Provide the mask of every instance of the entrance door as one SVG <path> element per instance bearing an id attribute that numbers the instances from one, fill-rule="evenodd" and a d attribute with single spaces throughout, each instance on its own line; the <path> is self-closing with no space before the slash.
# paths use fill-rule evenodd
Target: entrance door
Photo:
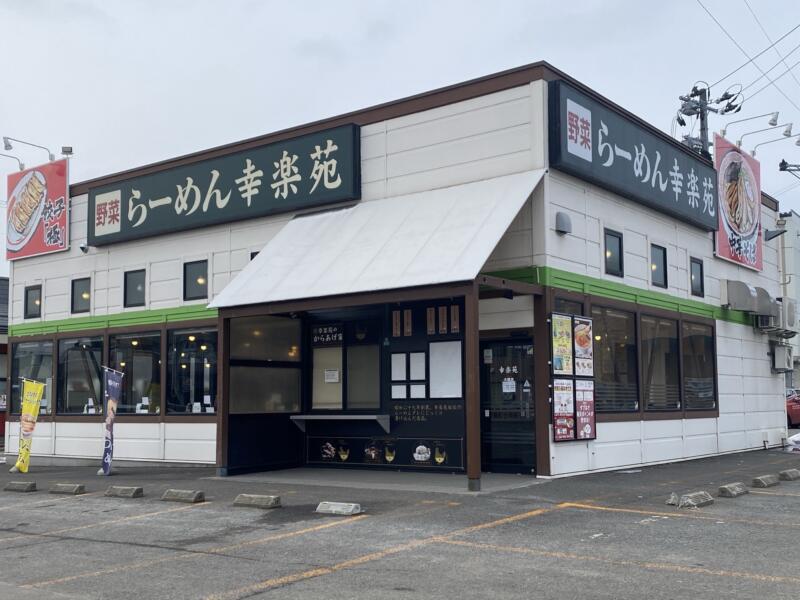
<path id="1" fill-rule="evenodd" d="M 533 391 L 533 345 L 529 338 L 515 341 L 481 342 L 481 418 L 482 470 L 490 472 L 533 473 L 535 466 L 535 433 Z"/>

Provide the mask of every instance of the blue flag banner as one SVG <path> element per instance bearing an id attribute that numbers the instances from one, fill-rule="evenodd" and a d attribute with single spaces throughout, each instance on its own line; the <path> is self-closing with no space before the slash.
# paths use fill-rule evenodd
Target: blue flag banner
<path id="1" fill-rule="evenodd" d="M 102 463 L 102 474 L 107 476 L 111 474 L 111 469 L 113 453 L 113 430 L 117 409 L 121 394 L 121 388 L 123 373 L 106 368 L 104 371 L 104 412 L 105 416 L 104 427 L 104 447 Z"/>

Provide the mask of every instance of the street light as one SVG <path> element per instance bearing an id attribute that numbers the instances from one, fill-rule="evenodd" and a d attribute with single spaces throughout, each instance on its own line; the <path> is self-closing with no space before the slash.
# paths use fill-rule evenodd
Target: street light
<path id="1" fill-rule="evenodd" d="M 784 139 L 798 138 L 794 145 L 800 146 L 800 134 L 794 134 L 796 135 L 787 136 L 771 140 L 757 144 L 754 147 L 751 153 L 752 156 L 755 156 L 757 147 L 776 142 L 786 140 Z"/>
<path id="2" fill-rule="evenodd" d="M 748 135 L 750 135 L 784 127 L 785 128 L 782 134 L 785 137 L 790 137 L 792 129 L 792 123 L 787 123 L 789 124 L 784 124 L 759 130 L 748 132 L 742 135 L 736 144 L 739 147 L 741 147 L 743 138 Z"/>
<path id="3" fill-rule="evenodd" d="M 19 171 L 23 171 L 25 167 L 24 163 L 18 158 L 14 156 L 7 154 L 0 153 L 0 156 L 10 158 L 16 160 L 19 166 Z"/>
<path id="4" fill-rule="evenodd" d="M 39 148 L 47 151 L 50 162 L 54 161 L 55 157 L 53 153 L 46 147 L 6 136 L 4 136 L 3 139 L 4 144 L 4 148 L 7 152 L 13 149 L 11 141 Z"/>
<path id="5" fill-rule="evenodd" d="M 779 112 L 775 112 L 771 113 L 765 113 L 765 114 L 729 122 L 721 129 L 720 134 L 723 137 L 725 137 L 728 128 L 733 124 L 739 123 L 760 118 L 770 116 L 768 123 L 768 125 L 772 126 L 776 126 L 778 122 L 778 118 Z"/>

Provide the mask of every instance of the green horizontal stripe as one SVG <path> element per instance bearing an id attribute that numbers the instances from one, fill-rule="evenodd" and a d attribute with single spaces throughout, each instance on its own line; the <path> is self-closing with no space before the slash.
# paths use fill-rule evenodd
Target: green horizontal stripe
<path id="1" fill-rule="evenodd" d="M 662 309 L 684 314 L 698 316 L 745 325 L 752 325 L 752 317 L 744 311 L 730 310 L 695 300 L 680 298 L 664 293 L 641 289 L 624 284 L 565 271 L 549 267 L 525 267 L 489 273 L 490 275 L 576 292 Z"/>
<path id="2" fill-rule="evenodd" d="M 65 332 L 72 332 L 95 329 L 100 329 L 138 325 L 146 325 L 205 319 L 216 319 L 218 314 L 217 309 L 208 309 L 203 304 L 172 308 L 135 311 L 88 317 L 79 317 L 60 320 L 25 323 L 9 325 L 9 336 L 21 336 L 51 334 Z"/>

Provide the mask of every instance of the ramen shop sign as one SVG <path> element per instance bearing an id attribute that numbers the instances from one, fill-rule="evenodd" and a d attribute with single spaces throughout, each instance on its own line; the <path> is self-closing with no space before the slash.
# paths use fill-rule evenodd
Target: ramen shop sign
<path id="1" fill-rule="evenodd" d="M 550 166 L 591 182 L 653 209 L 708 231 L 716 230 L 718 226 L 717 210 L 716 175 L 712 167 L 693 152 L 671 143 L 620 113 L 588 97 L 562 81 L 554 81 L 549 83 L 549 160 Z"/>
<path id="2" fill-rule="evenodd" d="M 716 235 L 715 254 L 720 258 L 760 271 L 763 266 L 763 243 L 761 227 L 761 214 L 760 163 L 724 138 L 714 135 L 715 165 L 717 169 L 719 198 L 719 228 Z"/>
<path id="3" fill-rule="evenodd" d="M 91 189 L 89 193 L 88 241 L 90 245 L 96 246 L 268 215 L 360 198 L 360 134 L 358 125 L 346 125 L 152 173 Z"/>
<path id="4" fill-rule="evenodd" d="M 68 173 L 68 163 L 66 158 L 9 175 L 7 182 L 7 208 L 6 257 L 8 261 L 67 250 L 69 246 L 69 204 L 67 191 Z"/>

